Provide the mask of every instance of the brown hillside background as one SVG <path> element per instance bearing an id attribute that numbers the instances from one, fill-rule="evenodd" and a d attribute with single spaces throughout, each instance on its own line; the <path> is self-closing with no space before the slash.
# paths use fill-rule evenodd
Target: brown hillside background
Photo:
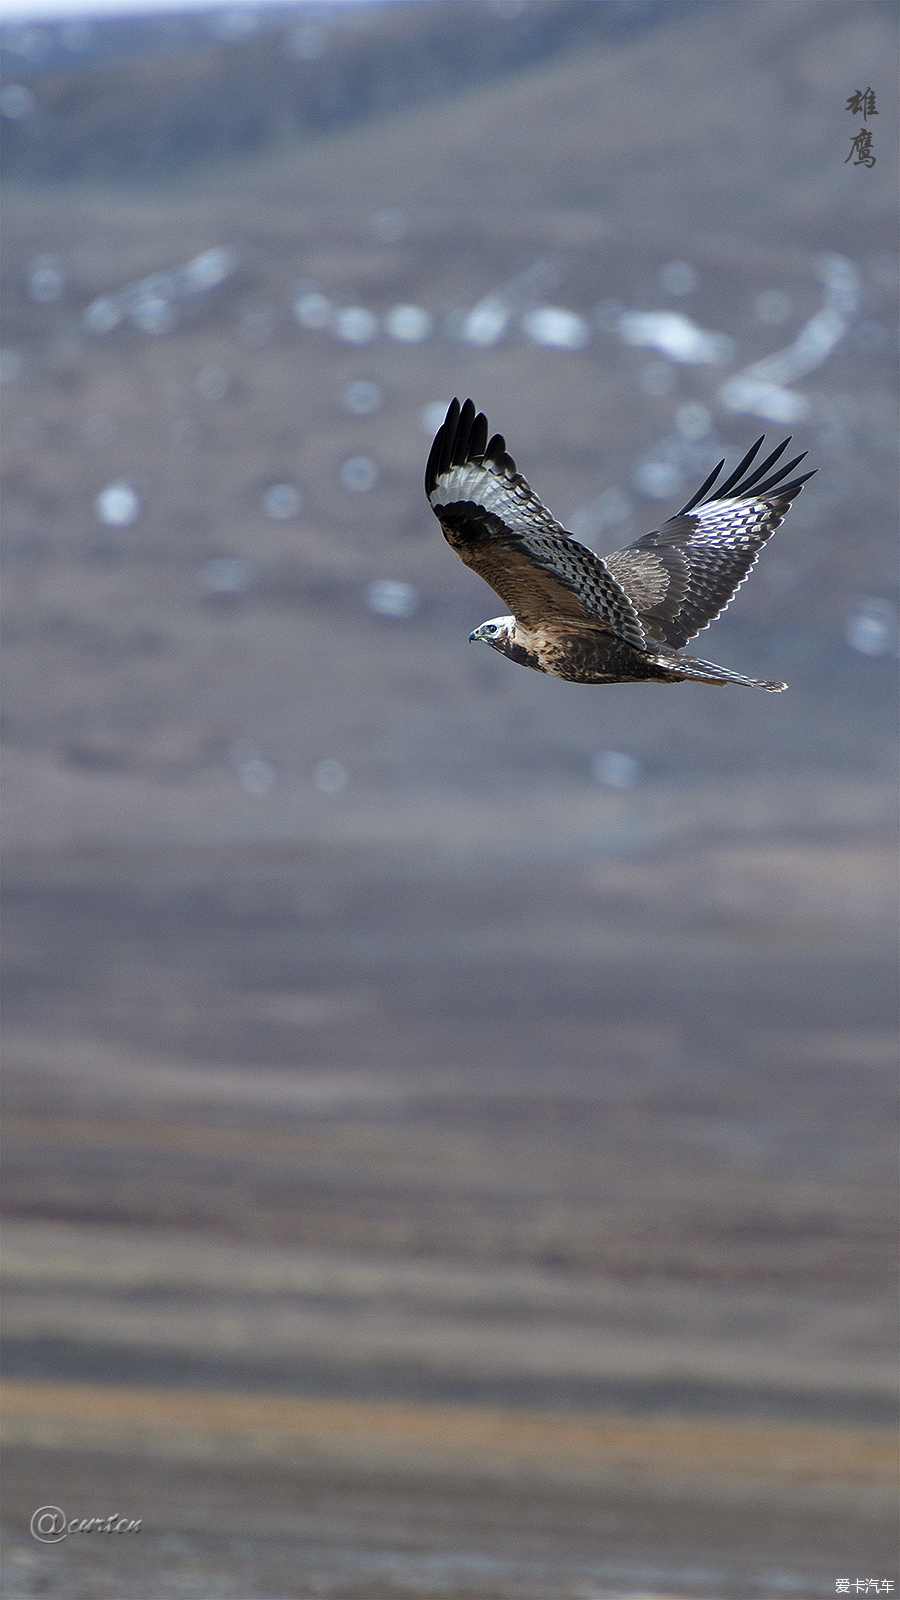
<path id="1" fill-rule="evenodd" d="M 3 434 L 5 1595 L 455 1597 L 820 1597 L 842 1578 L 897 1582 L 892 1467 L 895 1359 L 897 238 L 895 8 L 864 0 L 749 0 L 749 4 L 454 4 L 438 1 L 95 24 L 88 34 L 4 29 Z M 466 639 L 502 606 L 445 546 L 421 486 L 434 420 L 453 395 L 472 395 L 556 517 L 603 552 L 677 511 L 718 459 L 791 432 L 816 472 L 729 612 L 696 642 L 701 655 L 791 687 L 780 697 L 686 685 L 581 689 L 525 672 Z M 791 424 L 728 408 L 722 385 L 832 318 L 844 285 L 843 336 L 787 385 L 800 407 Z M 625 312 L 673 313 L 724 339 L 718 364 L 687 364 L 619 336 Z M 39 1506 L 142 1520 L 139 1533 L 34 1541 L 28 1520 Z M 852 163 L 849 95 L 873 88 L 873 168 Z M 536 342 L 530 314 L 560 310 L 556 345 Z"/>

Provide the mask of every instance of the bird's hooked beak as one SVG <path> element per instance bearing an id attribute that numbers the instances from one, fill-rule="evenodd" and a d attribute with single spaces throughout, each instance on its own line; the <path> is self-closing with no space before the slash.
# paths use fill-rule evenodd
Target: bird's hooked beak
<path id="1" fill-rule="evenodd" d="M 479 637 L 479 630 L 475 629 L 470 633 L 469 638 L 469 642 L 476 642 Z"/>

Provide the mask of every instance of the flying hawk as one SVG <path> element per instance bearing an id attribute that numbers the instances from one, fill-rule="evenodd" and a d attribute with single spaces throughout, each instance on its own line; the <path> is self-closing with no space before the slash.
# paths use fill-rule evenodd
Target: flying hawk
<path id="1" fill-rule="evenodd" d="M 712 491 L 724 459 L 678 514 L 622 550 L 601 559 L 565 532 L 518 473 L 499 433 L 488 440 L 488 422 L 469 399 L 461 406 L 454 398 L 432 444 L 425 475 L 426 492 L 448 542 L 466 564 L 483 577 L 514 613 L 487 621 L 473 631 L 469 641 L 482 640 L 517 663 L 571 682 L 590 684 L 646 681 L 732 683 L 774 692 L 786 689 L 785 683 L 755 680 L 679 652 L 688 640 L 722 613 L 751 569 L 763 544 L 779 525 L 810 472 L 784 483 L 806 454 L 771 472 L 790 441 L 786 440 L 745 477 L 765 438 L 760 438 L 724 483 Z"/>

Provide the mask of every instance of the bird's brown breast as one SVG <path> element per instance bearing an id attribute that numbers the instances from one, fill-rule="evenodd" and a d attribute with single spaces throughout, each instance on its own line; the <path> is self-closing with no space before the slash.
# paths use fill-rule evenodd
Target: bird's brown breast
<path id="1" fill-rule="evenodd" d="M 573 628 L 563 622 L 551 622 L 526 631 L 517 621 L 514 644 L 517 652 L 513 657 L 538 670 L 568 682 L 590 684 L 647 680 L 666 676 L 650 655 L 636 649 L 632 645 L 599 627 Z M 518 655 L 518 648 L 524 650 L 527 660 Z"/>
<path id="2" fill-rule="evenodd" d="M 590 681 L 597 672 L 603 672 L 615 642 L 612 636 L 598 628 L 574 629 L 564 623 L 548 622 L 531 629 L 524 629 L 517 621 L 515 644 L 523 648 L 537 669 L 555 677 L 574 682 Z"/>

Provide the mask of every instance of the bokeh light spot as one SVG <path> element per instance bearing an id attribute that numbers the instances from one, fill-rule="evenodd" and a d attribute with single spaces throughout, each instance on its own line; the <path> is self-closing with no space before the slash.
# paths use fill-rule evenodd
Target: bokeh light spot
<path id="1" fill-rule="evenodd" d="M 629 789 L 639 782 L 641 775 L 640 763 L 626 753 L 607 749 L 596 756 L 591 765 L 591 774 L 595 782 L 603 786 L 621 790 Z"/>
<path id="2" fill-rule="evenodd" d="M 136 488 L 127 481 L 117 481 L 106 486 L 97 496 L 94 503 L 96 515 L 104 525 L 112 527 L 124 527 L 132 525 L 139 519 L 143 508 L 141 498 Z"/>
<path id="3" fill-rule="evenodd" d="M 391 337 L 399 342 L 413 344 L 422 342 L 430 336 L 433 328 L 433 319 L 430 313 L 420 306 L 410 305 L 396 305 L 388 312 L 385 321 L 386 330 Z"/>
<path id="4" fill-rule="evenodd" d="M 293 483 L 278 483 L 269 487 L 262 496 L 262 503 L 265 514 L 272 519 L 282 521 L 292 520 L 300 514 L 303 506 L 303 496 L 301 490 Z"/>
<path id="5" fill-rule="evenodd" d="M 415 586 L 408 582 L 399 580 L 377 580 L 369 585 L 366 591 L 366 602 L 369 610 L 376 615 L 393 619 L 404 620 L 413 616 L 419 608 L 419 594 Z"/>
<path id="6" fill-rule="evenodd" d="M 333 331 L 336 337 L 343 342 L 356 345 L 364 345 L 370 343 L 376 338 L 378 330 L 378 321 L 375 315 L 365 307 L 357 306 L 343 307 L 335 313 L 332 324 Z"/>
<path id="7" fill-rule="evenodd" d="M 383 389 L 376 381 L 368 379 L 357 379 L 345 384 L 340 397 L 342 408 L 351 415 L 359 417 L 373 415 L 382 407 L 385 398 Z"/>
<path id="8" fill-rule="evenodd" d="M 363 493 L 374 489 L 380 480 L 380 472 L 376 463 L 368 456 L 360 455 L 347 459 L 340 468 L 340 480 L 344 488 L 355 493 Z"/>

